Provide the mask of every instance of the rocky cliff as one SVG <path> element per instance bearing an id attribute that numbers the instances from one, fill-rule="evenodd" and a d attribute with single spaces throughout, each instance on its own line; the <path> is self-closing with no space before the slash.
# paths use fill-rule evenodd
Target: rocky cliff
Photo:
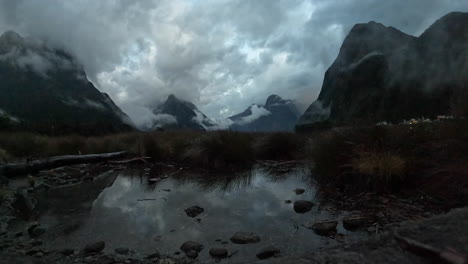
<path id="1" fill-rule="evenodd" d="M 410 36 L 394 28 L 373 22 L 354 26 L 344 41 L 337 58 L 325 74 L 324 82 L 317 101 L 311 105 L 300 119 L 297 126 L 298 130 L 325 121 L 336 123 L 343 123 L 393 121 L 417 117 L 433 117 L 440 114 L 455 114 L 466 115 L 468 98 L 468 13 L 450 13 L 436 22 L 419 37 Z"/>

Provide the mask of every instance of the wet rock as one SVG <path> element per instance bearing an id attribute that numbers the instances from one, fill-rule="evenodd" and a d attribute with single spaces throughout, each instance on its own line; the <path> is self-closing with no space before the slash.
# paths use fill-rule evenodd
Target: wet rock
<path id="1" fill-rule="evenodd" d="M 198 206 L 193 206 L 184 210 L 187 215 L 188 216 L 193 218 L 204 212 L 204 209 Z"/>
<path id="2" fill-rule="evenodd" d="M 305 190 L 301 188 L 298 188 L 293 191 L 297 194 L 295 195 L 300 195 L 304 193 L 305 191 Z"/>
<path id="3" fill-rule="evenodd" d="M 149 259 L 158 259 L 160 258 L 160 254 L 159 251 L 156 250 L 153 254 L 148 255 L 146 258 Z"/>
<path id="4" fill-rule="evenodd" d="M 210 256 L 214 257 L 215 258 L 227 258 L 228 254 L 228 250 L 224 248 L 211 248 L 209 252 Z"/>
<path id="5" fill-rule="evenodd" d="M 256 234 L 248 232 L 237 232 L 234 236 L 230 238 L 231 242 L 237 244 L 245 244 L 258 243 L 260 240 L 259 236 L 256 235 Z"/>
<path id="6" fill-rule="evenodd" d="M 113 251 L 116 251 L 114 252 L 120 255 L 128 255 L 130 250 L 127 248 L 117 248 Z"/>
<path id="7" fill-rule="evenodd" d="M 296 213 L 305 213 L 310 211 L 315 204 L 312 202 L 304 200 L 299 200 L 294 203 L 294 209 Z"/>
<path id="8" fill-rule="evenodd" d="M 91 182 L 95 179 L 94 178 L 93 176 L 86 176 L 82 178 L 82 181 L 85 182 Z"/>
<path id="9" fill-rule="evenodd" d="M 197 257 L 199 252 L 203 250 L 203 245 L 197 242 L 192 241 L 188 241 L 184 243 L 183 243 L 181 247 L 179 248 L 190 258 L 195 258 Z M 195 252 L 196 254 L 193 253 Z"/>
<path id="10" fill-rule="evenodd" d="M 39 226 L 39 224 L 35 223 L 28 227 L 28 229 L 27 230 L 30 237 L 34 238 L 38 237 L 42 235 L 46 232 L 46 229 Z"/>
<path id="11" fill-rule="evenodd" d="M 190 258 L 194 259 L 198 257 L 198 252 L 194 250 L 188 250 L 190 251 L 186 252 L 186 256 Z"/>
<path id="12" fill-rule="evenodd" d="M 291 204 L 293 202 L 290 200 L 285 200 L 286 205 L 287 204 Z"/>
<path id="13" fill-rule="evenodd" d="M 36 248 L 32 248 L 34 249 L 27 250 L 25 253 L 25 255 L 32 256 L 39 252 L 40 251 Z"/>
<path id="14" fill-rule="evenodd" d="M 36 239 L 30 241 L 30 243 L 31 246 L 41 246 L 43 243 L 43 241 L 39 240 L 34 240 Z"/>
<path id="15" fill-rule="evenodd" d="M 67 249 L 63 249 L 59 252 L 62 254 L 66 256 L 69 256 L 74 254 L 75 250 L 71 248 L 65 248 Z"/>
<path id="16" fill-rule="evenodd" d="M 83 250 L 86 253 L 98 253 L 105 249 L 105 243 L 104 241 L 100 241 L 98 242 L 92 243 L 85 246 Z"/>
<path id="17" fill-rule="evenodd" d="M 348 229 L 349 230 L 357 229 L 364 226 L 368 224 L 369 220 L 367 217 L 363 216 L 349 216 L 351 217 L 346 217 L 342 220 L 344 228 Z"/>
<path id="18" fill-rule="evenodd" d="M 22 218 L 26 219 L 30 219 L 34 214 L 35 204 L 36 204 L 35 200 L 30 197 L 26 191 L 17 191 L 14 196 L 14 202 L 12 203 L 12 207 Z"/>
<path id="19" fill-rule="evenodd" d="M 331 233 L 333 233 L 337 231 L 336 228 L 338 224 L 338 222 L 336 221 L 324 221 L 322 222 L 317 222 L 309 226 L 316 234 L 321 235 L 327 235 Z"/>
<path id="20" fill-rule="evenodd" d="M 280 253 L 280 249 L 277 248 L 273 246 L 269 246 L 262 249 L 256 254 L 257 258 L 263 260 L 263 259 L 267 259 L 269 258 L 278 256 Z"/>

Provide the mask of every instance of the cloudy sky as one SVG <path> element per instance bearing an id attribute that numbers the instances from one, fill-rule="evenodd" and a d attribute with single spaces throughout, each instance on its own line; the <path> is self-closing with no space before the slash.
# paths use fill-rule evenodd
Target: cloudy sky
<path id="1" fill-rule="evenodd" d="M 116 103 L 138 124 L 143 124 L 152 118 L 149 108 L 163 100 L 171 93 L 196 104 L 204 113 L 213 118 L 223 118 L 241 111 L 253 103 L 263 103 L 270 94 L 277 94 L 283 97 L 296 100 L 303 110 L 318 96 L 325 71 L 337 56 L 341 42 L 354 24 L 374 20 L 400 29 L 408 34 L 419 35 L 437 19 L 451 11 L 468 11 L 468 1 L 462 0 L 220 0 L 0 0 L 0 31 L 12 29 L 23 35 L 43 39 L 55 46 L 64 48 L 76 56 L 84 66 L 89 79 L 102 91 L 109 93 Z"/>

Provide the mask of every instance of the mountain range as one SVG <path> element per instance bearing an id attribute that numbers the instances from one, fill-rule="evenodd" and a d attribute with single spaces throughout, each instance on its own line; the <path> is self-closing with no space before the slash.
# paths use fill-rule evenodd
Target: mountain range
<path id="1" fill-rule="evenodd" d="M 9 31 L 0 36 L 0 111 L 3 117 L 14 121 L 18 126 L 42 132 L 53 133 L 70 133 L 97 134 L 107 132 L 127 131 L 133 129 L 133 125 L 129 117 L 117 107 L 108 95 L 99 91 L 87 78 L 83 68 L 71 55 L 62 50 L 50 48 L 43 44 L 35 41 L 23 38 L 15 32 Z"/>
<path id="2" fill-rule="evenodd" d="M 447 15 L 437 21 L 418 37 L 408 35 L 392 27 L 388 27 L 375 22 L 355 25 L 345 39 L 337 58 L 326 72 L 322 88 L 318 98 L 300 118 L 297 127 L 300 130 L 325 122 L 334 123 L 349 123 L 388 121 L 396 122 L 405 119 L 420 117 L 434 117 L 438 115 L 467 114 L 468 90 L 468 13 L 455 12 Z"/>
<path id="3" fill-rule="evenodd" d="M 170 95 L 164 103 L 153 107 L 154 118 L 149 130 L 196 130 L 200 131 L 224 129 L 253 132 L 292 131 L 295 125 L 298 130 L 311 128 L 321 124 L 354 124 L 387 121 L 395 122 L 416 117 L 434 117 L 438 115 L 468 115 L 468 13 L 455 12 L 442 17 L 418 37 L 411 36 L 396 29 L 374 22 L 355 25 L 344 40 L 337 58 L 326 72 L 320 94 L 300 118 L 295 103 L 272 94 L 263 105 L 253 104 L 244 111 L 221 121 L 213 121 L 199 110 L 194 104 Z M 61 49 L 53 48 L 35 40 L 24 38 L 11 30 L 0 36 L 0 128 L 15 126 L 36 131 L 55 134 L 68 133 L 94 134 L 127 131 L 135 129 L 131 120 L 112 100 L 107 94 L 101 92 L 89 81 L 83 68 L 72 55 Z"/>
<path id="4" fill-rule="evenodd" d="M 251 132 L 292 131 L 299 117 L 299 114 L 294 104 L 291 100 L 285 100 L 276 95 L 270 95 L 264 105 L 253 104 L 243 112 L 228 118 L 219 122 L 214 122 L 198 109 L 193 103 L 179 99 L 174 95 L 170 95 L 164 103 L 156 107 L 153 111 L 155 117 L 151 130 L 195 130 L 199 131 L 216 130 L 229 130 Z"/>
<path id="5" fill-rule="evenodd" d="M 289 131 L 293 131 L 296 123 L 300 116 L 300 114 L 292 100 L 285 100 L 277 95 L 270 95 L 264 105 L 253 104 L 244 111 L 236 115 L 229 117 L 229 119 L 232 123 L 229 127 L 231 130 L 248 132 L 270 132 Z"/>

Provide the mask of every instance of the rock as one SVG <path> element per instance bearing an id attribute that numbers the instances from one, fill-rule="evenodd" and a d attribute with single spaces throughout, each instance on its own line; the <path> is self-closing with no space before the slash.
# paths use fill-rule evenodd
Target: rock
<path id="1" fill-rule="evenodd" d="M 257 252 L 257 258 L 263 260 L 263 259 L 267 259 L 273 257 L 278 256 L 281 250 L 273 246 L 269 246 L 260 250 L 258 254 Z"/>
<path id="2" fill-rule="evenodd" d="M 36 240 L 34 239 L 30 241 L 30 245 L 33 246 L 41 246 L 43 243 L 44 242 L 40 240 Z"/>
<path id="3" fill-rule="evenodd" d="M 204 209 L 198 206 L 193 206 L 184 210 L 187 215 L 188 216 L 193 218 L 204 212 Z"/>
<path id="4" fill-rule="evenodd" d="M 42 235 L 46 232 L 46 229 L 41 227 L 40 227 L 38 223 L 35 223 L 30 226 L 27 230 L 30 237 L 34 238 L 38 237 Z"/>
<path id="5" fill-rule="evenodd" d="M 83 251 L 86 253 L 98 253 L 105 249 L 105 242 L 103 241 L 99 241 L 99 242 L 88 244 L 84 247 Z"/>
<path id="6" fill-rule="evenodd" d="M 75 251 L 73 250 L 75 249 L 67 248 L 62 250 L 61 249 L 60 253 L 66 256 L 68 256 L 73 255 Z"/>
<path id="7" fill-rule="evenodd" d="M 228 255 L 228 250 L 224 248 L 211 248 L 209 252 L 210 256 L 214 257 L 215 258 L 226 258 Z"/>
<path id="8" fill-rule="evenodd" d="M 231 242 L 237 244 L 245 244 L 258 243 L 260 240 L 259 236 L 253 233 L 243 232 L 237 232 L 234 236 L 230 238 Z"/>
<path id="9" fill-rule="evenodd" d="M 160 258 L 160 254 L 159 251 L 156 250 L 154 253 L 147 256 L 146 259 L 157 259 L 155 258 L 159 259 Z"/>
<path id="10" fill-rule="evenodd" d="M 342 220 L 344 228 L 348 229 L 350 230 L 359 228 L 368 224 L 369 219 L 367 217 L 361 216 L 350 216 L 352 217 L 347 217 Z"/>
<path id="11" fill-rule="evenodd" d="M 290 200 L 285 200 L 286 205 L 287 204 L 291 204 L 293 202 Z"/>
<path id="12" fill-rule="evenodd" d="M 296 189 L 295 189 L 294 193 L 295 191 L 296 195 L 300 195 L 304 193 L 306 191 L 304 189 L 300 188 Z"/>
<path id="13" fill-rule="evenodd" d="M 320 235 L 327 235 L 331 233 L 336 232 L 336 228 L 338 224 L 338 222 L 336 221 L 322 221 L 324 222 L 320 222 L 314 223 L 311 227 L 311 229 L 315 231 L 314 232 Z"/>
<path id="14" fill-rule="evenodd" d="M 129 253 L 129 249 L 127 248 L 117 248 L 113 251 L 116 251 L 114 252 L 120 255 L 128 255 Z"/>
<path id="15" fill-rule="evenodd" d="M 294 209 L 296 213 L 305 213 L 310 211 L 314 205 L 314 203 L 309 201 L 303 200 L 299 200 L 294 203 Z"/>
<path id="16" fill-rule="evenodd" d="M 370 227 L 366 230 L 370 233 L 375 233 L 377 229 L 376 228 L 375 226 L 372 226 Z"/>
<path id="17" fill-rule="evenodd" d="M 203 250 L 203 245 L 197 242 L 192 241 L 188 241 L 184 243 L 183 243 L 181 247 L 180 248 L 188 257 L 187 253 L 190 251 L 194 251 L 198 253 L 199 252 Z"/>
<path id="18" fill-rule="evenodd" d="M 190 258 L 194 259 L 198 257 L 198 252 L 194 250 L 188 250 L 190 251 L 186 252 L 186 256 Z"/>
<path id="19" fill-rule="evenodd" d="M 26 191 L 23 191 L 19 190 L 15 193 L 14 197 L 14 201 L 12 204 L 13 209 L 23 218 L 26 219 L 31 219 L 32 216 L 34 216 L 35 211 L 34 211 L 36 203 L 36 201 L 29 196 Z"/>
<path id="20" fill-rule="evenodd" d="M 40 252 L 36 252 L 38 253 L 34 254 L 34 256 L 39 258 L 44 256 L 44 253 Z"/>

